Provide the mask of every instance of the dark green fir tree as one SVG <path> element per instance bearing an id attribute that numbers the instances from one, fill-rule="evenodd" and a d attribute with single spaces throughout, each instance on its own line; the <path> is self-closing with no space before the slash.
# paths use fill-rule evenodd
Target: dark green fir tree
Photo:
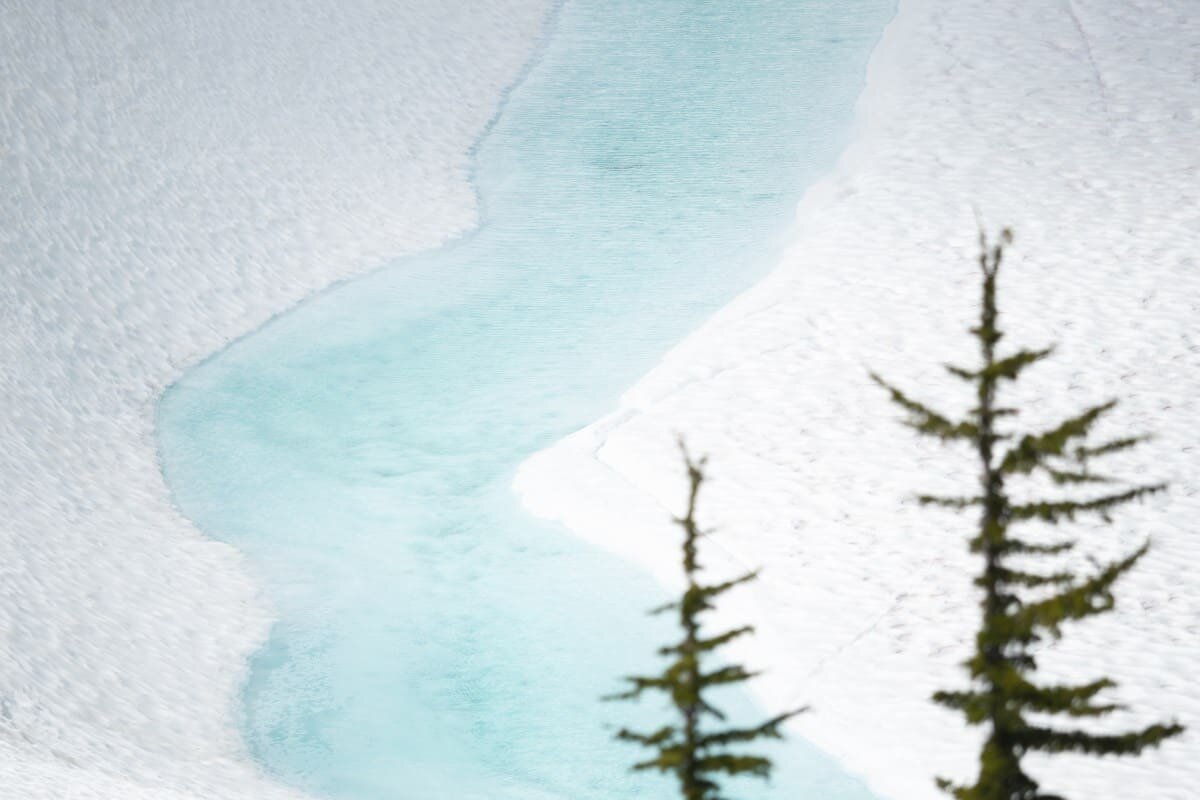
<path id="1" fill-rule="evenodd" d="M 650 691 L 667 696 L 672 708 L 673 720 L 652 732 L 641 733 L 622 728 L 616 737 L 641 745 L 652 751 L 652 756 L 633 765 L 635 770 L 654 770 L 676 776 L 683 800 L 722 800 L 720 777 L 747 775 L 768 778 L 773 764 L 767 757 L 744 752 L 738 747 L 763 739 L 781 739 L 781 724 L 805 709 L 780 714 L 752 728 L 722 726 L 726 716 L 710 702 L 711 690 L 744 682 L 755 674 L 738 665 L 712 665 L 716 652 L 727 643 L 753 632 L 750 625 L 715 634 L 701 632 L 701 616 L 714 608 L 714 601 L 729 590 L 757 578 L 754 572 L 726 582 L 705 585 L 699 581 L 698 545 L 703 534 L 696 523 L 696 502 L 704 477 L 705 460 L 694 460 L 683 450 L 690 486 L 686 515 L 676 520 L 684 533 L 682 549 L 686 587 L 680 599 L 656 609 L 652 613 L 677 613 L 682 638 L 658 650 L 669 662 L 658 675 L 628 677 L 629 690 L 605 699 L 635 700 Z"/>
<path id="2" fill-rule="evenodd" d="M 977 404 L 962 419 L 951 419 L 873 375 L 908 416 L 907 424 L 923 435 L 970 446 L 979 454 L 979 493 L 961 497 L 920 497 L 920 503 L 958 509 L 979 509 L 979 526 L 970 542 L 970 551 L 980 557 L 980 570 L 974 581 L 982 593 L 981 620 L 972 657 L 965 663 L 972 681 L 969 690 L 936 692 L 934 701 L 964 714 L 968 723 L 986 727 L 978 777 L 972 785 L 960 786 L 941 779 L 937 783 L 959 800 L 1062 800 L 1044 793 L 1023 768 L 1022 757 L 1031 752 L 1133 755 L 1183 731 L 1178 724 L 1157 724 L 1125 733 L 1099 734 L 1078 727 L 1080 719 L 1103 717 L 1122 707 L 1100 698 L 1114 683 L 1105 677 L 1077 685 L 1051 685 L 1035 682 L 1035 645 L 1047 637 L 1060 637 L 1062 624 L 1107 612 L 1114 607 L 1114 586 L 1147 552 L 1148 544 L 1083 576 L 1050 564 L 1075 545 L 1071 540 L 1047 541 L 1014 534 L 1015 527 L 1033 520 L 1056 525 L 1092 514 L 1107 522 L 1114 509 L 1165 489 L 1162 485 L 1121 486 L 1092 470 L 1094 460 L 1135 446 L 1145 437 L 1127 437 L 1092 445 L 1087 440 L 1096 422 L 1116 405 L 1114 401 L 1093 406 L 1047 430 L 1028 434 L 1003 430 L 1018 411 L 999 404 L 998 393 L 1004 383 L 1018 381 L 1027 368 L 1050 356 L 1051 348 L 998 354 L 997 276 L 1011 233 L 1006 230 L 994 246 L 980 233 L 982 303 L 980 323 L 969 331 L 977 341 L 982 360 L 974 369 L 947 365 L 948 372 L 974 387 Z M 1010 493 L 1008 480 L 1039 473 L 1065 491 L 1091 489 L 1083 499 L 1016 500 Z M 1077 720 L 1073 726 L 1054 725 L 1055 717 Z"/>

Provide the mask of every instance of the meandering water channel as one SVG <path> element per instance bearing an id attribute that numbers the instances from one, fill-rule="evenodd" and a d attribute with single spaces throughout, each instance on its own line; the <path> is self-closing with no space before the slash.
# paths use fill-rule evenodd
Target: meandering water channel
<path id="1" fill-rule="evenodd" d="M 192 370 L 161 401 L 158 430 L 164 471 L 178 504 L 204 531 L 247 552 L 280 618 L 255 661 L 244 694 L 244 732 L 250 750 L 269 772 L 320 797 L 409 800 L 604 800 L 673 797 L 669 782 L 627 772 L 637 749 L 612 741 L 613 726 L 643 721 L 657 709 L 598 703 L 623 674 L 656 668 L 653 648 L 669 634 L 642 612 L 662 600 L 663 590 L 637 569 L 521 512 L 508 487 L 521 460 L 612 408 L 620 393 L 701 321 L 765 273 L 777 255 L 803 189 L 833 164 L 846 139 L 869 52 L 892 13 L 893 0 L 566 0 L 539 55 L 477 148 L 475 176 L 482 212 L 478 231 L 437 251 L 409 257 L 311 299 Z M 865 800 L 871 794 L 804 742 L 792 741 L 772 750 L 781 765 L 772 786 L 737 785 L 737 797 Z M 759 714 L 740 693 L 727 699 L 740 713 Z"/>

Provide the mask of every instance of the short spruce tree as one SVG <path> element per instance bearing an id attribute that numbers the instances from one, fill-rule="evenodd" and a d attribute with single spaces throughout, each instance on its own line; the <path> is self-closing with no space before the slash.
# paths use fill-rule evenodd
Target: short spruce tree
<path id="1" fill-rule="evenodd" d="M 987 726 L 978 776 L 973 785 L 961 786 L 939 779 L 939 785 L 959 800 L 1062 800 L 1039 791 L 1038 783 L 1023 770 L 1022 757 L 1029 752 L 1133 755 L 1183 731 L 1178 724 L 1157 724 L 1135 731 L 1102 735 L 1075 728 L 1065 729 L 1042 722 L 1055 716 L 1095 719 L 1122 708 L 1098 697 L 1116 684 L 1105 677 L 1077 685 L 1046 685 L 1033 681 L 1037 664 L 1032 648 L 1046 636 L 1059 637 L 1061 624 L 1107 612 L 1114 607 L 1114 584 L 1146 554 L 1148 544 L 1084 577 L 1063 569 L 1037 569 L 1035 565 L 1072 549 L 1074 541 L 1041 542 L 1013 534 L 1014 526 L 1036 519 L 1054 525 L 1092 514 L 1106 521 L 1115 508 L 1163 490 L 1163 485 L 1112 487 L 1113 479 L 1091 471 L 1094 459 L 1136 446 L 1144 437 L 1124 437 L 1092 446 L 1087 439 L 1095 423 L 1115 405 L 1115 400 L 1094 406 L 1046 431 L 1019 434 L 1002 430 L 1001 421 L 1013 418 L 1018 410 L 1000 405 L 996 394 L 1005 381 L 1017 381 L 1027 368 L 1051 355 L 1051 348 L 998 354 L 997 276 L 1011 233 L 1005 230 L 995 246 L 981 233 L 982 308 L 979 324 L 969 331 L 978 342 L 982 361 L 973 369 L 947 365 L 948 372 L 974 387 L 978 404 L 962 419 L 951 419 L 873 375 L 908 416 L 907 424 L 923 435 L 973 446 L 981 464 L 979 493 L 961 497 L 921 496 L 920 503 L 959 509 L 980 509 L 980 523 L 969 549 L 981 557 L 981 569 L 974 582 L 982 592 L 982 614 L 973 655 L 966 663 L 972 682 L 970 690 L 937 692 L 934 701 L 964 714 L 969 724 Z M 1081 500 L 1014 501 L 1006 484 L 1010 478 L 1040 473 L 1061 488 L 1101 487 Z"/>
<path id="2" fill-rule="evenodd" d="M 659 648 L 659 654 L 670 661 L 658 675 L 628 677 L 629 690 L 605 699 L 635 700 L 648 691 L 665 694 L 673 707 L 674 720 L 656 730 L 644 733 L 621 729 L 616 737 L 651 749 L 653 756 L 634 765 L 635 770 L 653 770 L 676 775 L 683 800 L 722 800 L 719 777 L 746 775 L 768 778 L 773 764 L 767 757 L 738 751 L 735 747 L 766 738 L 781 739 L 781 724 L 805 709 L 785 712 L 751 728 L 705 726 L 706 718 L 721 723 L 727 718 L 709 700 L 710 689 L 742 683 L 754 675 L 739 665 L 712 666 L 711 661 L 719 647 L 754 631 L 750 625 L 711 635 L 701 633 L 700 615 L 714 608 L 714 600 L 732 588 L 757 578 L 754 572 L 723 583 L 705 584 L 699 581 L 698 545 L 703 534 L 696 521 L 696 502 L 704 477 L 705 459 L 693 460 L 684 448 L 684 457 L 690 486 L 686 514 L 675 520 L 684 532 L 682 555 L 687 585 L 680 599 L 653 610 L 652 614 L 677 612 L 682 635 L 678 642 Z"/>

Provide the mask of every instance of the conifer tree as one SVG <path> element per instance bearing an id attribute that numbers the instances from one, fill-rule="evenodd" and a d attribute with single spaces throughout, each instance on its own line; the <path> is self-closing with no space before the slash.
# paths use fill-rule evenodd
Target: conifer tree
<path id="1" fill-rule="evenodd" d="M 686 587 L 680 599 L 655 609 L 651 613 L 677 612 L 682 635 L 679 641 L 659 649 L 659 654 L 670 661 L 658 675 L 628 677 L 629 690 L 605 699 L 634 700 L 649 691 L 665 694 L 672 704 L 675 720 L 651 732 L 641 733 L 622 728 L 616 737 L 651 749 L 653 756 L 634 765 L 635 770 L 653 770 L 676 775 L 683 800 L 723 800 L 718 777 L 746 775 L 768 778 L 772 765 L 767 757 L 736 751 L 734 747 L 767 738 L 781 739 L 780 725 L 805 709 L 799 709 L 775 716 L 755 727 L 711 727 L 704 724 L 707 718 L 724 723 L 725 715 L 708 700 L 709 689 L 742 683 L 755 675 L 739 665 L 714 666 L 711 662 L 718 648 L 754 631 L 749 625 L 712 635 L 701 633 L 701 615 L 713 609 L 716 598 L 735 587 L 756 579 L 756 571 L 723 583 L 707 584 L 699 582 L 698 544 L 703 534 L 696 523 L 696 502 L 704 476 L 705 459 L 694 460 L 683 450 L 690 486 L 686 514 L 675 520 L 684 532 L 682 550 Z"/>
<path id="2" fill-rule="evenodd" d="M 953 419 L 914 399 L 872 374 L 908 416 L 905 422 L 919 433 L 948 442 L 969 444 L 977 451 L 980 467 L 979 492 L 963 497 L 921 496 L 920 504 L 981 511 L 979 525 L 969 549 L 981 557 L 981 569 L 974 582 L 982 592 L 982 616 L 972 657 L 965 663 L 972 681 L 969 690 L 937 692 L 934 701 L 964 714 L 969 724 L 986 726 L 978 777 L 971 786 L 959 786 L 940 778 L 938 784 L 959 800 L 1062 800 L 1040 792 L 1038 783 L 1023 770 L 1022 758 L 1027 752 L 1133 755 L 1183 731 L 1178 724 L 1157 724 L 1124 733 L 1100 735 L 1077 727 L 1061 728 L 1043 720 L 1059 717 L 1078 719 L 1103 717 L 1122 707 L 1099 697 L 1116 684 L 1106 677 L 1075 685 L 1049 685 L 1035 682 L 1035 644 L 1047 637 L 1059 638 L 1062 624 L 1106 612 L 1114 608 L 1114 584 L 1147 553 L 1148 544 L 1084 577 L 1062 568 L 1036 568 L 1073 548 L 1074 540 L 1047 542 L 1013 534 L 1013 527 L 1033 519 L 1054 525 L 1091 514 L 1109 522 L 1109 514 L 1120 506 L 1164 490 L 1163 484 L 1114 487 L 1114 479 L 1091 471 L 1093 460 L 1134 447 L 1146 437 L 1123 437 L 1092 446 L 1087 439 L 1097 421 L 1115 406 L 1115 400 L 1093 406 L 1045 431 L 1019 434 L 1003 430 L 1001 422 L 1017 415 L 1017 409 L 1002 406 L 996 398 L 1003 383 L 1017 381 L 1026 369 L 1051 355 L 1052 348 L 998 354 L 997 276 L 1011 233 L 1006 229 L 993 247 L 981 231 L 982 308 L 979 324 L 969 331 L 978 343 L 982 360 L 973 370 L 947 364 L 949 373 L 974 387 L 978 403 L 961 419 Z M 1010 494 L 1008 479 L 1039 474 L 1063 489 L 1092 489 L 1083 499 L 1018 501 Z"/>

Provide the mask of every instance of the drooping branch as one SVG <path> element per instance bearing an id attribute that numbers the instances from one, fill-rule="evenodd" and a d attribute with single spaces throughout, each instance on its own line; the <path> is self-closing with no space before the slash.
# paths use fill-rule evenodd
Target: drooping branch
<path id="1" fill-rule="evenodd" d="M 1137 731 L 1122 734 L 1100 735 L 1079 730 L 1064 731 L 1034 726 L 1027 727 L 1018 734 L 1018 743 L 1028 749 L 1049 753 L 1060 753 L 1071 752 L 1095 755 L 1135 755 L 1149 747 L 1156 746 L 1165 740 L 1182 733 L 1184 729 L 1180 724 L 1153 724 Z"/>
<path id="2" fill-rule="evenodd" d="M 1153 437 L 1145 435 L 1116 439 L 1095 447 L 1082 446 L 1075 448 L 1074 455 L 1077 460 L 1084 463 L 1091 459 L 1111 454 L 1129 449 L 1139 444 L 1150 441 Z"/>
<path id="3" fill-rule="evenodd" d="M 1014 380 L 1027 368 L 1050 356 L 1053 352 L 1053 346 L 1040 350 L 1021 350 L 1014 354 L 994 361 L 990 364 L 980 369 L 969 369 L 949 364 L 945 365 L 946 370 L 951 374 L 969 382 L 975 382 L 982 378 L 987 378 L 996 381 L 1003 379 Z"/>
<path id="4" fill-rule="evenodd" d="M 1037 628 L 1046 630 L 1056 637 L 1061 635 L 1060 625 L 1065 621 L 1076 620 L 1108 611 L 1114 606 L 1115 600 L 1111 590 L 1113 585 L 1120 576 L 1127 572 L 1145 555 L 1149 547 L 1147 543 L 1123 559 L 1110 563 L 1099 573 L 1067 590 L 1038 602 L 1026 604 L 1010 617 L 1012 632 L 1019 634 L 1027 633 Z"/>
<path id="5" fill-rule="evenodd" d="M 897 388 L 889 384 L 872 372 L 871 378 L 889 392 L 891 400 L 910 414 L 905 424 L 922 434 L 945 440 L 955 439 L 971 441 L 978 436 L 978 425 L 968 421 L 952 421 L 949 417 L 934 410 L 929 407 L 910 398 Z"/>
<path id="6" fill-rule="evenodd" d="M 1002 459 L 1000 469 L 1007 474 L 1028 474 L 1035 468 L 1042 465 L 1047 458 L 1062 456 L 1066 453 L 1067 447 L 1073 440 L 1084 437 L 1088 434 L 1096 421 L 1115 406 L 1116 401 L 1110 401 L 1090 408 L 1078 415 L 1065 421 L 1053 429 L 1040 434 L 1023 436 L 1013 448 Z"/>
<path id="7" fill-rule="evenodd" d="M 1077 516 L 1087 514 L 1097 514 L 1106 519 L 1109 512 L 1119 506 L 1164 491 L 1166 484 L 1158 484 L 1137 487 L 1084 501 L 1036 501 L 1010 506 L 1011 517 L 1016 520 L 1038 519 L 1050 523 L 1057 523 L 1064 520 L 1073 521 Z"/>
<path id="8" fill-rule="evenodd" d="M 984 501 L 983 497 L 976 496 L 972 497 L 948 497 L 932 495 L 918 495 L 916 498 L 919 504 L 924 505 L 930 505 L 959 510 L 982 505 Z"/>

